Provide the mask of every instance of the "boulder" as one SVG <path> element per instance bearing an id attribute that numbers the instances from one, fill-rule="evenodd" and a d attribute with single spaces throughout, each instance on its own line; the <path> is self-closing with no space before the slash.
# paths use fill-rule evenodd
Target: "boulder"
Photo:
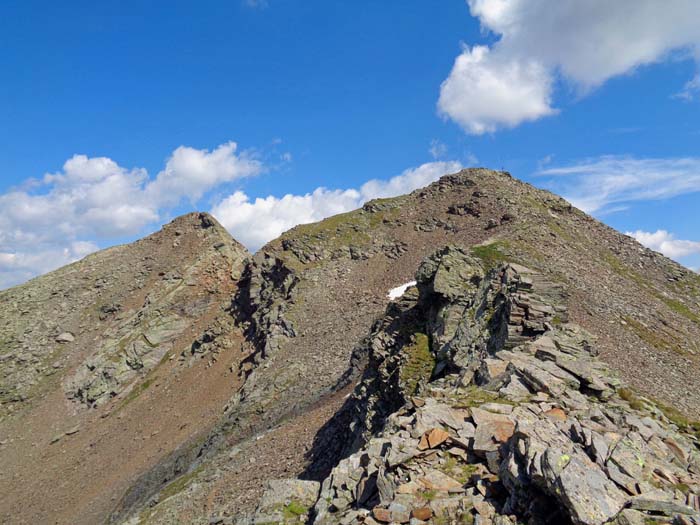
<path id="1" fill-rule="evenodd" d="M 254 519 L 256 523 L 272 522 L 279 523 L 298 523 L 301 517 L 309 514 L 318 498 L 320 486 L 319 482 L 293 479 L 268 480 L 261 498 L 256 509 Z"/>
<path id="2" fill-rule="evenodd" d="M 75 336 L 70 332 L 63 332 L 55 338 L 56 342 L 61 344 L 70 343 L 74 341 L 75 340 Z"/>

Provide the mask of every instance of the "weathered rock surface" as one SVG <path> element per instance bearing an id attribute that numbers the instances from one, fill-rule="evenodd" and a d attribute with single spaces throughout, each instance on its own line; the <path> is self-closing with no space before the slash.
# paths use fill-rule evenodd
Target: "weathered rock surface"
<path id="1" fill-rule="evenodd" d="M 16 415 L 0 431 L 0 467 L 13 474 L 0 486 L 0 510 L 7 515 L 22 503 L 29 520 L 94 524 L 108 518 L 114 523 L 226 523 L 252 519 L 270 479 L 324 480 L 362 449 L 372 461 L 358 466 L 373 473 L 357 482 L 363 497 L 338 492 L 338 503 L 349 502 L 343 522 L 444 521 L 444 513 L 484 523 L 547 517 L 551 522 L 612 513 L 624 493 L 624 508 L 612 517 L 620 523 L 659 518 L 676 504 L 697 508 L 697 495 L 680 472 L 662 465 L 652 471 L 651 487 L 672 485 L 687 498 L 627 500 L 649 494 L 635 457 L 636 433 L 659 457 L 657 435 L 674 460 L 691 474 L 690 420 L 700 416 L 700 389 L 695 388 L 700 362 L 700 280 L 692 273 L 586 216 L 559 198 L 521 183 L 502 172 L 474 169 L 451 175 L 409 195 L 367 203 L 362 209 L 290 230 L 243 264 L 244 255 L 209 216 L 194 214 L 138 248 L 138 255 L 117 248 L 99 255 L 105 271 L 88 281 L 76 281 L 75 292 L 33 297 L 17 290 L 0 293 L 4 311 L 34 327 L 49 318 L 51 327 L 32 333 L 0 325 L 0 409 L 19 415 L 36 400 L 44 400 L 30 427 L 51 420 L 41 437 L 23 430 Z M 555 456 L 535 460 L 512 446 L 517 442 L 546 449 L 558 446 L 573 459 L 560 467 Z M 413 279 L 418 268 L 417 285 L 387 307 L 387 291 Z M 550 434 L 576 419 L 584 437 Z M 106 503 L 88 472 L 114 489 Z M 604 490 L 607 497 L 589 504 L 586 489 Z M 449 467 L 465 464 L 470 482 Z M 367 448 L 377 439 L 389 439 L 378 450 Z M 56 275 L 68 282 L 77 276 L 63 270 Z M 72 333 L 74 341 L 56 342 L 62 333 Z M 6 458 L 24 457 L 21 469 Z M 429 495 L 414 506 L 415 493 Z M 88 312 L 72 305 L 95 305 Z M 80 432 L 66 435 L 79 422 Z"/>
<path id="2" fill-rule="evenodd" d="M 597 389 L 602 398 L 613 395 L 616 387 L 595 381 L 606 363 L 637 391 L 676 407 L 691 418 L 700 416 L 700 394 L 692 386 L 700 366 L 700 327 L 691 310 L 700 299 L 700 282 L 692 273 L 588 217 L 559 198 L 526 185 L 501 172 L 474 169 L 447 176 L 428 187 L 398 198 L 373 201 L 356 211 L 292 229 L 260 250 L 246 270 L 233 307 L 250 338 L 238 373 L 246 385 L 232 397 L 219 427 L 207 440 L 192 468 L 202 468 L 201 475 L 176 497 L 160 498 L 149 514 L 148 523 L 171 523 L 176 515 L 204 523 L 212 516 L 231 518 L 252 514 L 269 478 L 299 476 L 322 481 L 336 464 L 383 430 L 389 418 L 430 379 L 456 375 L 461 389 L 473 368 L 480 381 L 500 378 L 502 394 L 525 400 L 540 383 L 550 385 L 553 391 L 576 386 L 584 396 Z M 477 309 L 466 285 L 443 263 L 441 282 L 448 297 L 461 294 L 463 298 L 446 300 L 441 318 L 415 309 L 418 291 L 411 289 L 383 315 L 388 290 L 412 280 L 422 261 L 447 245 L 457 246 L 464 255 L 485 263 L 482 272 L 507 260 L 522 277 L 524 290 L 532 279 L 537 291 L 513 306 L 513 323 L 501 324 L 501 331 L 483 335 L 490 314 L 486 308 L 475 323 L 462 321 L 464 311 Z M 505 353 L 549 331 L 543 320 L 556 328 L 573 321 L 584 329 L 568 333 L 568 342 L 559 349 L 543 338 L 539 354 L 559 352 L 544 360 L 516 353 L 508 361 L 491 356 L 488 349 L 503 339 Z M 571 358 L 585 333 L 595 334 L 596 344 L 581 343 L 602 361 Z M 342 404 L 343 390 L 359 380 L 365 390 Z M 426 412 L 423 432 L 443 425 Z M 546 409 L 549 418 L 563 418 L 562 410 L 555 406 Z M 461 428 L 461 439 L 473 439 L 476 429 Z M 526 324 L 515 319 L 528 309 L 533 314 Z M 446 334 L 432 333 L 427 324 L 443 326 Z M 265 326 L 274 326 L 273 344 L 269 344 Z M 477 340 L 454 336 L 476 332 Z M 493 453 L 480 460 L 494 463 Z M 452 208 L 467 204 L 464 213 Z M 395 328 L 415 324 L 408 331 Z"/>
<path id="3" fill-rule="evenodd" d="M 437 357 L 435 369 L 420 382 L 420 397 L 412 397 L 399 383 L 398 392 L 404 403 L 386 418 L 382 431 L 363 434 L 365 445 L 338 464 L 323 483 L 314 523 L 408 522 L 411 511 L 443 522 L 520 523 L 566 523 L 592 525 L 629 522 L 637 517 L 647 523 L 657 520 L 700 520 L 700 512 L 694 506 L 700 491 L 700 443 L 689 427 L 680 429 L 652 404 L 635 409 L 615 392 L 620 383 L 595 356 L 595 338 L 574 324 L 553 322 L 555 315 L 565 319 L 566 311 L 558 288 L 522 266 L 506 265 L 489 272 L 459 249 L 447 248 L 426 261 L 417 272 L 421 295 L 413 307 L 425 313 L 432 353 Z M 375 354 L 393 353 L 399 378 L 409 356 L 409 347 L 372 345 Z M 354 394 L 359 405 L 373 404 L 365 396 L 366 386 L 360 385 Z M 353 423 L 374 430 L 378 428 L 372 417 Z M 377 342 L 389 333 L 375 330 L 371 338 Z M 381 384 L 371 397 L 381 396 Z M 517 381 L 521 389 L 508 388 Z"/>
<path id="4" fill-rule="evenodd" d="M 190 442 L 212 427 L 238 384 L 235 374 L 224 374 L 228 367 L 239 362 L 232 352 L 240 347 L 241 334 L 236 332 L 232 315 L 228 311 L 236 284 L 231 274 L 240 274 L 247 252 L 208 214 L 193 213 L 174 220 L 158 232 L 133 244 L 111 248 L 0 294 L 0 441 L 4 442 L 0 458 L 0 523 L 103 523 L 116 501 L 143 471 L 151 469 L 179 447 L 188 448 Z M 192 344 L 208 339 L 207 354 L 198 353 L 202 347 Z"/>

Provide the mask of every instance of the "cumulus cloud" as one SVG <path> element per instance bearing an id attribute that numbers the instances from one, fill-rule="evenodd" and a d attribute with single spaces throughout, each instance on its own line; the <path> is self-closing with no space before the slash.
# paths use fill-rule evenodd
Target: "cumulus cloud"
<path id="1" fill-rule="evenodd" d="M 441 114 L 456 121 L 469 133 L 480 134 L 554 114 L 556 110 L 552 105 L 554 87 L 561 78 L 583 95 L 613 77 L 632 72 L 639 67 L 667 59 L 673 53 L 700 59 L 700 3 L 695 0 L 669 0 L 665 3 L 654 0 L 591 0 L 584 2 L 552 2 L 548 0 L 467 0 L 471 14 L 478 18 L 484 30 L 498 35 L 498 41 L 491 46 L 466 46 L 457 58 L 450 74 L 441 87 L 438 109 Z M 691 80 L 681 91 L 687 98 L 697 87 L 697 81 Z"/>
<path id="2" fill-rule="evenodd" d="M 73 241 L 62 248 L 57 246 L 45 248 L 29 252 L 0 253 L 0 289 L 25 281 L 37 275 L 78 260 L 99 249 L 97 245 L 91 242 L 83 241 Z"/>
<path id="3" fill-rule="evenodd" d="M 177 204 L 183 197 L 196 202 L 208 191 L 219 184 L 258 174 L 262 168 L 261 163 L 246 152 L 236 155 L 237 146 L 236 142 L 228 142 L 211 151 L 182 146 L 178 147 L 167 161 L 165 168 L 158 175 L 155 181 L 149 184 L 146 190 L 147 197 L 161 204 Z"/>
<path id="4" fill-rule="evenodd" d="M 614 156 L 605 156 L 565 166 L 547 168 L 538 172 L 539 175 L 553 177 L 547 184 L 549 188 L 561 194 L 576 206 L 584 211 L 603 213 L 611 211 L 625 203 L 636 201 L 665 199 L 683 194 L 700 191 L 700 158 L 695 157 L 675 158 L 641 158 Z"/>
<path id="5" fill-rule="evenodd" d="M 462 163 L 455 161 L 440 161 L 425 163 L 415 168 L 407 169 L 402 173 L 388 180 L 376 179 L 371 180 L 362 185 L 360 192 L 360 197 L 362 202 L 377 198 L 389 197 L 399 195 L 410 192 L 416 189 L 427 185 L 435 181 L 445 174 L 456 172 L 462 169 Z"/>
<path id="6" fill-rule="evenodd" d="M 329 190 L 325 188 L 317 188 L 314 192 L 301 195 L 288 194 L 280 198 L 269 196 L 252 200 L 245 193 L 238 191 L 228 197 L 214 207 L 212 213 L 232 234 L 240 242 L 250 249 L 255 250 L 267 242 L 295 225 L 315 222 L 329 216 L 357 208 L 361 193 L 355 190 Z"/>
<path id="7" fill-rule="evenodd" d="M 167 160 L 164 169 L 152 180 L 143 168 L 125 169 L 110 158 L 75 155 L 65 162 L 60 172 L 47 174 L 39 181 L 34 181 L 24 189 L 16 189 L 0 195 L 0 288 L 4 288 L 78 259 L 95 250 L 99 241 L 137 234 L 146 226 L 158 221 L 163 210 L 185 199 L 195 203 L 208 191 L 221 184 L 260 173 L 263 169 L 262 164 L 245 152 L 237 154 L 237 144 L 230 142 L 209 151 L 183 147 L 177 148 Z"/>
<path id="8" fill-rule="evenodd" d="M 241 191 L 236 192 L 220 202 L 212 209 L 212 213 L 231 233 L 235 238 L 254 251 L 280 234 L 296 225 L 318 221 L 326 217 L 358 208 L 366 201 L 376 198 L 393 196 L 407 193 L 431 183 L 444 174 L 458 171 L 463 167 L 459 162 L 448 161 L 427 163 L 415 168 L 406 170 L 401 174 L 388 180 L 373 179 L 367 182 L 358 189 L 336 189 L 318 188 L 312 192 L 302 195 L 288 194 L 280 198 L 274 196 L 252 199 Z"/>
<path id="9" fill-rule="evenodd" d="M 626 232 L 626 234 L 634 238 L 643 245 L 647 247 L 663 254 L 670 258 L 676 259 L 695 254 L 700 254 L 700 242 L 687 240 L 676 239 L 674 235 L 665 230 L 658 230 L 655 232 L 649 232 L 638 230 L 633 232 Z"/>
<path id="10" fill-rule="evenodd" d="M 449 76 L 442 84 L 438 106 L 441 114 L 450 117 L 458 123 L 467 131 L 474 134 L 481 134 L 494 131 L 499 127 L 513 127 L 524 121 L 533 120 L 557 112 L 550 105 L 552 80 L 546 69 L 536 61 L 522 61 L 498 54 L 483 46 L 476 46 L 470 49 L 466 48 L 457 58 Z"/>

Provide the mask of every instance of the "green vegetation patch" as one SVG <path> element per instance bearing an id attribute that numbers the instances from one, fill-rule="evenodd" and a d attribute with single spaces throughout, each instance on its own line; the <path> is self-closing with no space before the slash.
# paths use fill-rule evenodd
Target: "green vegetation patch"
<path id="1" fill-rule="evenodd" d="M 433 490 L 425 490 L 420 493 L 420 497 L 425 500 L 429 502 L 434 500 L 437 496 L 437 491 Z"/>
<path id="2" fill-rule="evenodd" d="M 495 267 L 510 260 L 507 253 L 509 247 L 507 242 L 500 240 L 488 244 L 473 246 L 470 251 L 473 256 L 481 260 L 487 270 Z"/>
<path id="3" fill-rule="evenodd" d="M 333 216 L 315 223 L 300 225 L 283 234 L 280 239 L 292 241 L 297 249 L 314 251 L 318 248 L 323 248 L 331 251 L 352 246 L 360 248 L 368 246 L 372 240 L 372 231 L 384 222 L 397 219 L 401 212 L 401 205 L 406 197 L 397 197 L 386 199 L 376 199 L 366 204 L 364 208 Z M 294 266 L 293 261 L 289 264 Z"/>
<path id="4" fill-rule="evenodd" d="M 670 309 L 696 323 L 700 323 L 700 314 L 697 313 L 685 304 L 681 302 L 664 296 L 660 296 L 659 299 L 667 305 Z"/>
<path id="5" fill-rule="evenodd" d="M 421 382 L 428 381 L 431 377 L 437 361 L 430 350 L 429 339 L 426 334 L 418 332 L 413 335 L 414 342 L 402 349 L 406 356 L 406 360 L 402 365 L 400 369 L 400 381 L 408 395 L 413 395 Z"/>
<path id="6" fill-rule="evenodd" d="M 173 480 L 172 482 L 162 489 L 160 493 L 161 501 L 176 495 L 180 493 L 188 487 L 196 478 L 201 472 L 203 470 L 201 466 Z"/>
<path id="7" fill-rule="evenodd" d="M 655 407 L 672 423 L 676 425 L 680 430 L 695 436 L 698 439 L 700 439 L 700 421 L 696 421 L 692 420 L 676 408 L 665 404 L 657 400 L 639 396 L 632 389 L 626 388 L 620 388 L 616 391 L 620 398 L 628 402 L 631 408 L 639 411 L 643 411 Z"/>
<path id="8" fill-rule="evenodd" d="M 307 514 L 309 509 L 304 505 L 297 501 L 293 500 L 283 508 L 283 514 L 285 519 L 297 519 L 301 516 Z"/>
<path id="9" fill-rule="evenodd" d="M 617 392 L 621 399 L 626 400 L 632 409 L 639 411 L 645 410 L 647 407 L 643 400 L 638 397 L 630 388 L 618 388 Z"/>
<path id="10" fill-rule="evenodd" d="M 652 330 L 640 322 L 625 315 L 624 320 L 630 328 L 638 337 L 651 346 L 657 348 L 661 348 L 681 353 L 685 353 L 680 343 L 669 334 Z"/>
<path id="11" fill-rule="evenodd" d="M 700 439 L 700 421 L 695 421 L 691 419 L 674 407 L 669 406 L 654 399 L 654 404 L 659 408 L 668 419 L 682 430 L 693 435 L 698 439 Z"/>
<path id="12" fill-rule="evenodd" d="M 459 457 L 448 454 L 444 463 L 439 466 L 439 470 L 463 484 L 469 482 L 474 475 L 479 471 L 479 468 L 474 464 L 467 463 L 460 458 Z"/>
<path id="13" fill-rule="evenodd" d="M 454 393 L 453 397 L 454 399 L 453 408 L 466 408 L 477 407 L 486 403 L 495 402 L 502 404 L 515 405 L 517 404 L 505 398 L 500 397 L 498 394 L 470 384 L 467 388 L 461 389 Z"/>
<path id="14" fill-rule="evenodd" d="M 641 275 L 624 265 L 612 252 L 607 251 L 601 254 L 601 258 L 617 274 L 632 281 L 640 287 L 651 293 L 654 297 L 662 302 L 669 308 L 676 313 L 696 323 L 700 323 L 700 315 L 684 303 L 666 296 L 650 286 L 648 280 Z"/>
<path id="15" fill-rule="evenodd" d="M 619 258 L 607 249 L 606 251 L 602 252 L 600 257 L 616 274 L 633 281 L 643 289 L 648 289 L 649 285 L 646 279 L 642 276 L 629 268 L 622 263 Z"/>
<path id="16" fill-rule="evenodd" d="M 200 466 L 192 471 L 181 476 L 175 479 L 161 490 L 159 500 L 163 501 L 171 497 L 179 494 L 189 486 L 202 471 L 203 467 Z M 145 525 L 152 521 L 152 520 L 157 514 L 159 508 L 157 505 L 154 507 L 147 506 L 139 515 L 139 525 Z"/>
<path id="17" fill-rule="evenodd" d="M 148 377 L 143 381 L 132 389 L 127 396 L 119 406 L 118 410 L 122 409 L 137 398 L 154 383 L 156 377 Z"/>

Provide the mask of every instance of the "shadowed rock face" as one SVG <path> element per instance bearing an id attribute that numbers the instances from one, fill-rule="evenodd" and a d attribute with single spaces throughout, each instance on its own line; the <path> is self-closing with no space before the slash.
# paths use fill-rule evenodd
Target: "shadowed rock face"
<path id="1" fill-rule="evenodd" d="M 498 516 L 583 520 L 582 501 L 565 500 L 581 465 L 597 464 L 602 477 L 589 480 L 611 496 L 606 508 L 594 511 L 623 519 L 617 510 L 621 476 L 608 463 L 598 464 L 588 451 L 609 435 L 596 426 L 601 439 L 569 437 L 561 445 L 572 466 L 528 478 L 541 460 L 520 452 L 513 413 L 546 433 L 550 419 L 588 408 L 571 403 L 594 403 L 609 420 L 605 407 L 627 404 L 637 418 L 658 422 L 669 404 L 691 419 L 700 415 L 700 390 L 695 388 L 700 348 L 700 281 L 694 274 L 581 213 L 559 198 L 497 172 L 473 168 L 447 177 L 409 195 L 367 203 L 362 209 L 290 230 L 244 263 L 245 252 L 208 216 L 195 214 L 179 219 L 188 227 L 165 227 L 160 237 L 98 254 L 102 275 L 110 284 L 98 294 L 77 279 L 71 297 L 83 296 L 85 308 L 75 311 L 76 323 L 63 323 L 37 343 L 37 352 L 84 347 L 60 373 L 45 391 L 20 388 L 29 401 L 2 404 L 15 414 L 0 424 L 0 434 L 21 443 L 23 414 L 31 414 L 32 399 L 44 399 L 43 411 L 60 404 L 73 414 L 87 414 L 78 433 L 60 437 L 53 446 L 68 447 L 65 470 L 80 462 L 78 450 L 93 450 L 87 427 L 123 436 L 121 443 L 136 443 L 148 460 L 132 460 L 117 484 L 103 470 L 97 473 L 115 497 L 106 503 L 96 495 L 49 500 L 81 509 L 56 516 L 60 523 L 93 523 L 111 514 L 112 523 L 174 523 L 245 522 L 259 505 L 260 516 L 290 518 L 316 506 L 317 517 L 400 521 L 412 508 L 390 497 L 395 483 L 405 483 L 406 465 L 386 466 L 387 443 L 410 434 L 420 452 L 421 475 L 436 487 L 469 486 L 439 466 L 465 458 L 464 467 L 484 474 L 476 486 L 483 501 L 471 493 L 470 518 L 484 519 L 492 506 Z M 328 476 L 359 455 L 366 481 L 374 476 L 365 457 L 387 474 L 374 493 L 371 480 L 363 482 L 361 497 L 340 487 L 336 511 L 311 501 L 323 481 L 323 501 L 335 487 Z M 456 391 L 460 398 L 476 396 L 457 420 L 443 406 Z M 419 285 L 390 303 L 387 291 L 415 279 Z M 56 472 L 45 472 L 41 482 L 16 484 L 29 493 L 57 478 Z M 37 318 L 61 307 L 58 294 L 46 298 Z M 420 418 L 422 433 L 395 423 L 398 416 Z M 73 280 L 69 267 L 44 278 L 49 283 Z M 13 366 L 0 384 L 15 388 L 17 371 L 33 368 Z M 18 492 L 10 492 L 0 503 L 0 510 L 17 508 Z M 691 428 L 673 413 L 680 437 Z M 650 502 L 641 500 L 623 511 L 628 516 Z M 46 442 L 64 427 L 57 416 Z M 501 492 L 497 498 L 483 494 L 491 483 Z M 611 424 L 589 414 L 585 417 L 609 430 Z M 427 503 L 414 517 L 438 512 Z M 114 449 L 101 448 L 89 457 L 102 458 Z M 43 507 L 36 498 L 25 507 L 31 511 Z M 618 395 L 617 380 L 633 388 Z M 119 260 L 118 280 L 109 265 Z M 41 456 L 44 464 L 55 460 L 54 453 Z M 524 435 L 529 442 L 553 437 Z M 32 465 L 24 471 L 26 477 L 40 468 Z M 30 294 L 14 301 L 30 304 Z M 295 493 L 304 497 L 289 508 Z M 185 286 L 190 274 L 198 286 Z M 265 486 L 274 488 L 260 502 Z M 32 516 L 49 515 L 45 507 Z M 94 331 L 80 331 L 81 322 Z"/>
<path id="2" fill-rule="evenodd" d="M 598 358 L 595 338 L 577 325 L 554 320 L 568 315 L 560 288 L 524 266 L 507 264 L 488 271 L 461 249 L 448 248 L 427 259 L 416 274 L 420 293 L 405 296 L 399 309 L 392 308 L 374 330 L 367 345 L 372 365 L 346 406 L 356 414 L 346 429 L 336 428 L 336 435 L 351 435 L 350 446 L 358 450 L 339 463 L 324 480 L 312 515 L 314 524 L 408 522 L 411 517 L 443 522 L 546 523 L 602 524 L 607 523 L 644 523 L 657 518 L 680 521 L 700 518 L 697 495 L 700 490 L 700 445 L 692 427 L 680 428 L 649 400 L 631 403 L 616 393 L 619 381 Z M 416 346 L 404 342 L 424 332 L 436 365 L 411 381 Z M 677 491 L 680 479 L 684 479 L 684 491 Z"/>

